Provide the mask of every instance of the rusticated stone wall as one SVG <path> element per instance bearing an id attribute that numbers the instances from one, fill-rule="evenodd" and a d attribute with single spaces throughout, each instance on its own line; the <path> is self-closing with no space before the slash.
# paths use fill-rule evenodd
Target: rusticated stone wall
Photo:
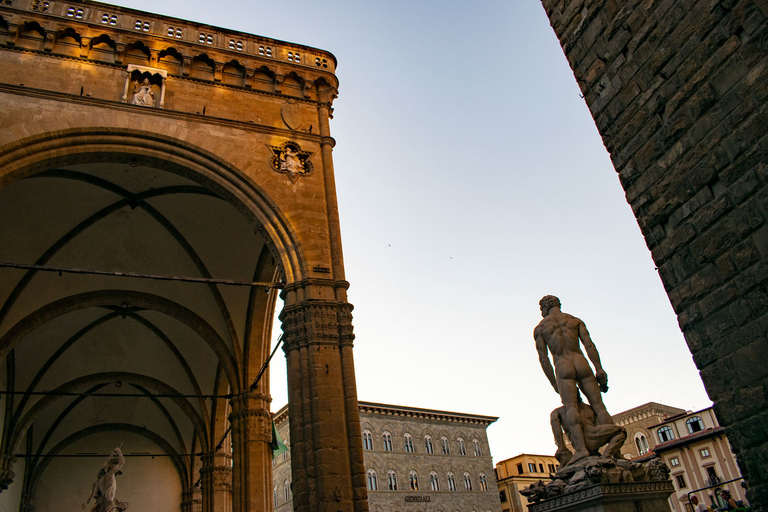
<path id="1" fill-rule="evenodd" d="M 768 509 L 768 365 L 768 261 L 768 136 L 768 83 L 768 1 L 759 0 L 541 0 L 590 109 L 648 245 L 704 383 L 732 443 L 750 487 L 749 499 L 756 508 Z"/>

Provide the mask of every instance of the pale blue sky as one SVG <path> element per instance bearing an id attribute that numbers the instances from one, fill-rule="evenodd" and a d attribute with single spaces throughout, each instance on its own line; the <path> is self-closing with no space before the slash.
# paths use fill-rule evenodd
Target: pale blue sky
<path id="1" fill-rule="evenodd" d="M 540 368 L 531 333 L 540 318 L 538 300 L 547 293 L 560 296 L 565 311 L 585 319 L 609 377 L 610 392 L 603 397 L 611 414 L 652 401 L 694 410 L 710 405 L 651 259 L 608 156 L 540 3 L 535 0 L 438 1 L 288 0 L 273 3 L 236 0 L 226 2 L 121 0 L 120 5 L 322 48 L 337 55 L 340 89 L 330 130 L 337 140 L 334 157 L 350 301 L 354 304 L 358 393 L 362 400 L 500 416 L 488 431 L 495 462 L 522 453 L 554 453 L 548 422 L 549 412 L 560 404 Z M 272 375 L 275 410 L 286 402 L 284 360 L 279 352 Z"/>

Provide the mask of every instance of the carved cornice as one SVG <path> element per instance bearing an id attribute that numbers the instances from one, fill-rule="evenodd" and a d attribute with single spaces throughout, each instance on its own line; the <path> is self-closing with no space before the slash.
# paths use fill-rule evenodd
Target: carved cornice
<path id="1" fill-rule="evenodd" d="M 4 5 L 0 7 L 0 12 L 10 13 L 14 17 L 18 16 L 22 21 L 33 20 L 40 22 L 42 27 L 47 22 L 52 22 L 59 29 L 70 27 L 82 27 L 100 34 L 108 34 L 123 37 L 112 37 L 118 42 L 132 41 L 136 40 L 158 42 L 178 48 L 187 48 L 203 53 L 221 53 L 226 61 L 246 59 L 273 66 L 278 65 L 287 69 L 306 72 L 325 77 L 332 83 L 337 83 L 336 75 L 329 68 L 315 65 L 308 57 L 330 58 L 335 69 L 337 61 L 333 54 L 325 50 L 296 43 L 278 40 L 257 35 L 208 25 L 201 23 L 118 6 L 105 4 L 96 6 L 92 3 L 79 0 L 70 0 L 69 5 L 79 4 L 88 9 L 96 9 L 109 12 L 168 24 L 190 31 L 190 36 L 198 32 L 214 33 L 219 35 L 273 48 L 273 56 L 266 56 L 250 51 L 240 51 L 223 46 L 202 43 L 194 39 L 179 38 L 156 32 L 136 31 L 130 22 L 127 26 L 105 25 L 88 16 L 80 19 L 76 19 L 58 14 L 53 10 L 46 12 L 26 10 Z M 280 57 L 278 52 L 281 48 L 286 50 L 299 51 L 304 57 L 303 62 L 297 63 Z M 84 37 L 92 37 L 88 34 L 79 34 Z"/>
<path id="2" fill-rule="evenodd" d="M 528 505 L 529 512 L 544 512 L 567 508 L 571 509 L 578 504 L 584 505 L 588 502 L 604 499 L 614 501 L 621 499 L 622 495 L 627 499 L 633 501 L 657 498 L 666 499 L 675 489 L 670 479 L 663 481 L 631 482 L 599 484 Z"/>
<path id="3" fill-rule="evenodd" d="M 265 133 L 279 136 L 287 139 L 291 138 L 304 140 L 315 143 L 321 143 L 325 139 L 317 134 L 312 134 L 305 132 L 297 132 L 286 129 L 273 127 L 252 122 L 240 121 L 206 115 L 190 113 L 166 109 L 146 108 L 128 104 L 118 100 L 108 100 L 85 96 L 73 95 L 28 87 L 0 84 L 0 92 L 44 99 L 51 101 L 62 101 L 77 104 L 130 112 L 133 116 L 139 114 L 156 116 L 206 124 L 210 123 L 219 126 L 225 126 L 251 132 Z M 223 86 L 218 84 L 210 84 L 216 87 Z"/>
<path id="4" fill-rule="evenodd" d="M 323 278 L 307 278 L 291 283 L 286 284 L 281 292 L 281 298 L 285 298 L 284 295 L 289 292 L 296 291 L 311 286 L 324 286 L 347 290 L 350 286 L 349 282 L 345 280 L 338 280 Z"/>

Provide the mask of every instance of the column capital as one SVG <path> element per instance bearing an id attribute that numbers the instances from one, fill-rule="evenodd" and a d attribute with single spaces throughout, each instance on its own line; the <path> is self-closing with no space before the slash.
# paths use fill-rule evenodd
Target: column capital
<path id="1" fill-rule="evenodd" d="M 268 443 L 272 443 L 272 434 L 271 425 L 272 417 L 268 410 L 248 409 L 232 412 L 229 417 L 232 427 L 232 437 L 234 444 L 238 441 L 245 443 L 252 441 L 256 441 Z"/>
<path id="2" fill-rule="evenodd" d="M 352 323 L 352 314 L 353 306 L 347 302 L 313 300 L 286 306 L 280 314 L 284 336 L 284 342 L 283 349 L 286 354 L 293 350 L 313 345 L 352 346 L 354 338 Z"/>

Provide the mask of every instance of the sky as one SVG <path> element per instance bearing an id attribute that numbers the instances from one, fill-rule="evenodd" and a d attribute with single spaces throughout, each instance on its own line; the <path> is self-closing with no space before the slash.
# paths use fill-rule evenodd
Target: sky
<path id="1" fill-rule="evenodd" d="M 540 2 L 536 0 L 408 0 L 308 0 L 203 2 L 198 0 L 118 0 L 119 5 L 325 49 L 337 56 L 340 87 L 330 131 L 336 140 L 334 160 L 349 298 L 354 308 L 356 374 L 359 400 L 500 417 L 487 429 L 494 463 L 522 453 L 554 454 L 555 448 L 549 425 L 549 412 L 561 403 L 540 368 L 531 331 L 541 319 L 538 302 L 546 294 L 558 295 L 565 311 L 584 320 L 599 351 L 611 387 L 603 400 L 612 414 L 653 401 L 694 411 L 711 405 L 646 246 L 596 128 Z M 270 368 L 274 411 L 287 402 L 285 361 L 280 350 Z"/>

